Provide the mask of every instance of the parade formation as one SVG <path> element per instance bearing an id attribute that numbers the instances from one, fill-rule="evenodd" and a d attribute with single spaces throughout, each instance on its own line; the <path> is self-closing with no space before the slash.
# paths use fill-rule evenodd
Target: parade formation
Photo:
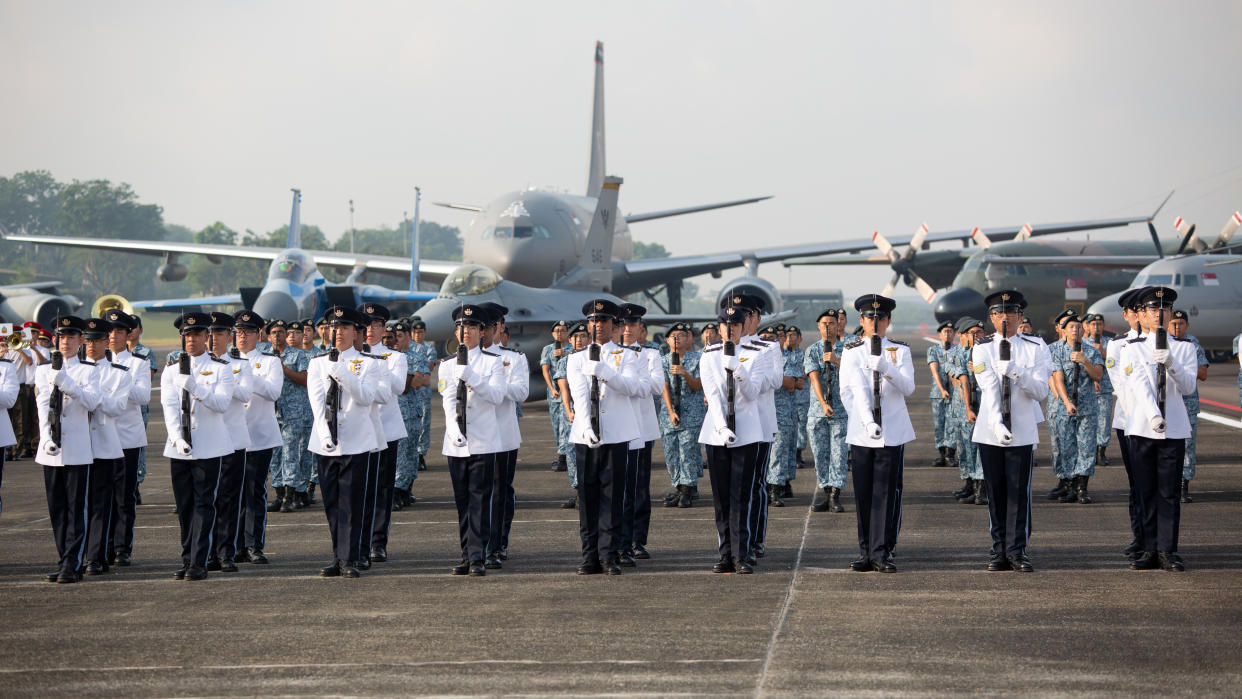
<path id="1" fill-rule="evenodd" d="M 432 382 L 445 412 L 441 452 L 447 458 L 458 521 L 460 560 L 450 574 L 480 577 L 509 563 L 521 414 L 533 375 L 523 353 L 507 347 L 506 307 L 462 304 L 454 313 L 456 348 L 441 360 L 418 318 L 395 320 L 383 305 L 367 303 L 355 308 L 332 306 L 318 320 L 268 321 L 253 313 L 185 312 L 174 323 L 182 342 L 160 369 L 157 384 L 182 545 L 176 580 L 203 580 L 213 572 L 237 572 L 239 563 L 266 564 L 267 516 L 322 504 L 329 527 L 321 576 L 353 578 L 387 559 L 392 512 L 415 504 L 414 486 L 430 445 Z M 873 293 L 855 299 L 860 334 L 850 334 L 846 308 L 825 308 L 816 319 L 817 340 L 803 351 L 798 327 L 762 323 L 763 299 L 736 293 L 722 300 L 717 319 L 699 329 L 682 322 L 668 326 L 663 346 L 649 341 L 644 306 L 601 298 L 585 303 L 580 320 L 555 323 L 534 377 L 545 384 L 556 447 L 551 470 L 566 472 L 573 494 L 562 507 L 577 510 L 581 545 L 578 575 L 617 575 L 651 557 L 651 503 L 680 508 L 702 506 L 698 489 L 706 469 L 717 533 L 715 573 L 752 574 L 765 554 L 768 508 L 786 506 L 806 447 L 813 463 L 812 512 L 838 513 L 851 474 L 859 546 L 851 571 L 896 573 L 905 465 L 917 440 L 906 406 L 916 387 L 913 348 L 887 336 L 896 301 Z M 1129 482 L 1130 568 L 1183 571 L 1178 545 L 1181 503 L 1191 502 L 1199 382 L 1208 364 L 1170 287 L 1132 289 L 1118 300 L 1131 331 L 1115 338 L 1102 331 L 1102 318 L 1067 310 L 1055 319 L 1058 340 L 1050 345 L 1030 332 L 1021 291 L 1000 290 L 985 298 L 989 317 L 942 324 L 927 354 L 934 433 L 923 438 L 934 467 L 958 467 L 960 503 L 987 506 L 992 546 L 985 570 L 1031 572 L 1033 465 L 1043 423 L 1052 445 L 1053 501 L 1091 505 L 1090 480 L 1115 436 Z M 42 465 L 57 557 L 47 582 L 69 583 L 131 565 L 155 362 L 137 317 L 112 307 L 95 319 L 61 315 L 50 330 L 30 324 L 35 343 L 9 349 L 0 362 L 0 404 L 12 418 L 0 430 L 8 460 L 32 457 Z M 652 451 L 661 440 L 670 491 L 652 494 Z"/>

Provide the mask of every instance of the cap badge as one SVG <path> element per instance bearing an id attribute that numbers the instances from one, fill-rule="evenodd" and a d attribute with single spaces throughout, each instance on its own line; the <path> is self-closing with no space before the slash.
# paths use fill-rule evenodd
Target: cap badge
<path id="1" fill-rule="evenodd" d="M 338 309 L 334 311 L 334 316 L 338 318 L 343 317 L 344 313 L 343 309 Z"/>
<path id="2" fill-rule="evenodd" d="M 68 318 L 64 318 L 63 320 L 62 318 L 61 325 L 64 326 L 68 326 L 72 323 L 71 322 Z"/>
<path id="3" fill-rule="evenodd" d="M 1004 293 L 1003 295 L 1002 293 L 1002 299 L 1003 301 L 1007 301 L 1010 299 L 1010 295 L 1008 293 Z"/>
<path id="4" fill-rule="evenodd" d="M 196 324 L 196 318 L 191 316 L 191 317 L 187 318 L 185 322 L 189 325 L 193 325 Z M 64 324 L 68 324 L 67 322 Z"/>
<path id="5" fill-rule="evenodd" d="M 871 303 L 873 309 L 879 309 L 881 305 L 878 301 L 873 301 L 872 305 Z"/>
<path id="6" fill-rule="evenodd" d="M 463 310 L 463 314 L 467 316 L 473 315 L 473 309 L 468 308 Z"/>
<path id="7" fill-rule="evenodd" d="M 1159 298 L 1163 298 L 1164 294 L 1164 290 L 1162 289 L 1157 289 L 1155 293 L 1156 297 Z"/>

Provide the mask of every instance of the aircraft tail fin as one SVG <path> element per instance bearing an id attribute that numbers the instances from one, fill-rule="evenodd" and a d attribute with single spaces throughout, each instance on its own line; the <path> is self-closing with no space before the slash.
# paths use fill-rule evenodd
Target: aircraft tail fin
<path id="1" fill-rule="evenodd" d="M 601 188 L 604 183 L 606 170 L 605 157 L 604 87 L 603 60 L 603 43 L 597 40 L 595 48 L 595 69 L 593 111 L 592 118 L 589 169 L 586 196 L 593 197 L 599 196 Z"/>
<path id="2" fill-rule="evenodd" d="M 624 179 L 614 176 L 608 176 L 603 179 L 596 207 L 586 239 L 584 248 L 576 266 L 552 285 L 559 288 L 587 289 L 609 292 L 611 287 L 612 251 L 616 220 L 619 189 Z"/>
<path id="3" fill-rule="evenodd" d="M 300 211 L 301 193 L 299 189 L 292 189 L 293 195 L 292 210 L 287 239 L 286 248 L 301 248 L 300 229 Z"/>
<path id="4" fill-rule="evenodd" d="M 421 189 L 415 186 L 415 195 L 414 216 L 411 224 L 411 268 L 409 280 L 409 291 L 412 292 L 418 291 L 419 283 L 419 208 L 421 197 Z"/>

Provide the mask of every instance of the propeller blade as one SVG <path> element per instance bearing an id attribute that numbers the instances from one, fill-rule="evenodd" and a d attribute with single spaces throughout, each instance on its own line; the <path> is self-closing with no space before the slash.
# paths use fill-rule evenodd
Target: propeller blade
<path id="1" fill-rule="evenodd" d="M 1033 233 L 1033 229 L 1030 223 L 1026 223 L 1014 238 L 1015 241 L 1024 241 L 1030 238 Z"/>
<path id="2" fill-rule="evenodd" d="M 992 244 L 989 238 L 983 232 L 980 228 L 974 227 L 971 232 L 971 237 L 978 246 L 983 249 L 989 248 Z"/>
<path id="3" fill-rule="evenodd" d="M 889 282 L 884 288 L 880 295 L 892 298 L 896 285 L 900 278 L 899 274 L 894 273 L 894 274 Z"/>
<path id="4" fill-rule="evenodd" d="M 1193 248 L 1196 252 L 1201 252 L 1207 247 L 1194 235 L 1198 224 L 1192 224 L 1185 220 L 1180 216 L 1175 219 L 1174 224 L 1175 229 L 1183 236 L 1183 241 L 1179 248 L 1179 252 L 1185 249 L 1188 245 Z"/>
<path id="5" fill-rule="evenodd" d="M 1176 252 L 1178 255 L 1182 254 L 1189 243 L 1195 227 L 1191 226 L 1186 234 L 1182 238 Z"/>
<path id="6" fill-rule="evenodd" d="M 913 259 L 922 246 L 929 231 L 928 223 L 923 222 L 913 235 L 908 247 L 903 256 L 907 260 Z"/>
<path id="7" fill-rule="evenodd" d="M 876 231 L 873 234 L 872 241 L 880 252 L 889 258 L 890 262 L 896 262 L 898 257 L 893 247 L 880 232 Z"/>
<path id="8" fill-rule="evenodd" d="M 914 287 L 924 299 L 924 300 L 930 304 L 937 291 L 924 280 L 912 271 L 911 274 Z"/>
<path id="9" fill-rule="evenodd" d="M 1188 234 L 1188 231 L 1194 226 L 1179 216 L 1175 220 L 1173 225 L 1180 235 L 1184 236 Z"/>
<path id="10" fill-rule="evenodd" d="M 1219 234 L 1217 238 L 1211 246 L 1213 248 L 1219 248 L 1225 246 L 1229 241 L 1242 223 L 1242 212 L 1235 212 L 1226 224 Z"/>
<path id="11" fill-rule="evenodd" d="M 1163 252 L 1158 235 L 1153 223 L 1149 219 L 1147 222 L 1147 226 L 1157 253 L 1158 257 L 1163 257 Z"/>

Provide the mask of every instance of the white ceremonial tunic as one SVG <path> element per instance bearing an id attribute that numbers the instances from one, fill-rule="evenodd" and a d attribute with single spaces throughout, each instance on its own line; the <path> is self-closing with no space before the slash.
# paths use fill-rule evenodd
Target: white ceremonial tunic
<path id="1" fill-rule="evenodd" d="M 365 453 L 376 450 L 376 435 L 371 408 L 380 390 L 378 385 L 381 366 L 377 361 L 364 356 L 352 347 L 340 353 L 338 362 L 329 361 L 327 352 L 310 360 L 308 371 L 307 389 L 313 420 L 308 449 L 313 453 L 326 456 L 345 456 Z M 326 412 L 326 402 L 329 385 L 333 379 L 339 381 L 341 389 L 337 421 L 339 442 L 329 447 L 325 444 L 330 438 Z"/>
<path id="2" fill-rule="evenodd" d="M 91 363 L 82 363 L 74 356 L 65 358 L 62 372 L 66 374 L 60 387 L 63 395 L 61 418 L 61 434 L 60 453 L 54 456 L 48 455 L 45 447 L 51 442 L 51 432 L 48 420 L 53 384 L 51 364 L 40 365 L 35 372 L 34 386 L 39 423 L 40 442 L 36 455 L 36 463 L 47 466 L 83 465 L 91 463 L 94 459 L 89 432 L 89 412 L 97 408 L 101 399 L 95 373 L 95 366 Z"/>
<path id="3" fill-rule="evenodd" d="M 1010 338 L 1011 358 L 1008 373 L 1011 380 L 1011 396 L 1010 405 L 1012 441 L 1006 446 L 996 438 L 996 426 L 1002 423 L 1002 375 L 997 364 L 1000 340 L 993 335 L 976 343 L 971 355 L 975 378 L 980 390 L 980 406 L 971 441 L 981 444 L 1013 447 L 1039 444 L 1038 425 L 1045 420 L 1040 405 L 1050 391 L 1048 383 L 1052 373 L 1052 362 L 1048 346 L 1039 338 L 1022 334 L 1017 334 Z"/>
<path id="4" fill-rule="evenodd" d="M 1183 439 L 1191 437 L 1191 426 L 1182 396 L 1194 392 L 1197 381 L 1197 353 L 1192 341 L 1168 335 L 1168 349 L 1171 361 L 1166 368 L 1166 395 L 1163 417 L 1167 425 L 1164 433 L 1154 432 L 1150 420 L 1161 415 L 1157 399 L 1157 365 L 1153 358 L 1156 337 L 1152 332 L 1129 340 L 1122 349 L 1121 357 L 1127 402 L 1125 434 L 1153 439 Z"/>
<path id="5" fill-rule="evenodd" d="M 163 456 L 175 459 L 212 459 L 232 453 L 237 448 L 224 415 L 234 409 L 235 375 L 229 363 L 204 353 L 190 359 L 190 374 L 194 383 L 191 392 L 190 430 L 192 451 L 189 456 L 181 455 L 174 444 L 181 434 L 181 409 L 182 391 L 176 388 L 175 378 L 179 373 L 179 362 L 165 365 L 161 375 L 161 402 L 167 435 Z"/>
<path id="6" fill-rule="evenodd" d="M 840 393 L 848 414 L 846 442 L 852 445 L 875 448 L 901 445 L 915 440 L 915 434 L 909 417 L 905 400 L 915 389 L 913 362 L 910 349 L 906 344 L 882 338 L 880 364 L 888 373 L 881 378 L 881 437 L 873 440 L 866 432 L 865 425 L 872 421 L 873 397 L 873 367 L 876 358 L 871 357 L 869 339 L 854 342 L 844 347 L 840 362 Z"/>
<path id="7" fill-rule="evenodd" d="M 437 387 L 440 393 L 446 421 L 442 454 L 453 457 L 466 457 L 500 452 L 503 438 L 497 411 L 505 399 L 507 388 L 505 368 L 500 354 L 477 347 L 468 351 L 467 364 L 464 368 L 457 364 L 455 357 L 446 357 L 437 368 Z M 457 433 L 457 383 L 464 374 L 467 385 L 465 445 L 454 444 Z"/>
<path id="8" fill-rule="evenodd" d="M 647 395 L 645 380 L 641 377 L 638 356 L 610 341 L 601 345 L 600 360 L 603 376 L 600 380 L 600 430 L 603 434 L 596 435 L 602 444 L 629 443 L 641 436 L 632 401 L 634 395 Z M 566 376 L 575 410 L 569 441 L 575 444 L 587 444 L 586 433 L 591 428 L 590 407 L 592 376 L 585 373 L 591 364 L 589 358 L 590 350 L 590 345 L 572 354 L 566 359 Z"/>

